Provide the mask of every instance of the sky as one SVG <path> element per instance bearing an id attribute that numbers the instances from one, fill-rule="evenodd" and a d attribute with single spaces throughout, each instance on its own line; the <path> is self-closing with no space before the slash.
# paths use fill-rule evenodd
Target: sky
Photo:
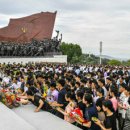
<path id="1" fill-rule="evenodd" d="M 41 12 L 41 11 L 46 12 L 46 11 L 53 12 L 57 11 L 57 14 L 53 36 L 55 36 L 55 30 L 60 30 L 60 31 L 63 35 L 63 40 L 64 42 L 73 43 L 79 44 L 82 48 L 83 53 L 90 53 L 94 54 L 99 55 L 99 44 L 101 40 L 103 43 L 103 55 L 106 55 L 118 58 L 125 58 L 130 59 L 130 0 L 0 0 L 0 28 L 8 25 L 10 17 L 11 18 L 18 18 Z"/>

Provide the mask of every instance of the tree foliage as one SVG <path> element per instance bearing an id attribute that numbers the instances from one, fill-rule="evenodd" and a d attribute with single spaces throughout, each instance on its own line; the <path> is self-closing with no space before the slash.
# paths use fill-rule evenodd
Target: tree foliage
<path id="1" fill-rule="evenodd" d="M 67 59 L 69 63 L 71 63 L 78 64 L 76 63 L 83 64 L 94 65 L 99 64 L 99 59 L 100 61 L 99 57 L 92 54 L 82 54 L 82 50 L 80 46 L 78 44 L 68 43 L 63 42 L 60 46 L 60 51 L 61 51 L 63 55 L 67 55 Z M 122 61 L 122 62 L 118 60 L 111 60 L 103 58 L 102 60 L 102 64 L 105 65 L 121 65 L 130 66 L 130 60 L 126 61 Z"/>
<path id="2" fill-rule="evenodd" d="M 115 59 L 111 60 L 107 63 L 110 65 L 121 65 L 121 62 L 118 60 L 113 60 Z"/>
<path id="3" fill-rule="evenodd" d="M 126 60 L 128 61 L 124 61 L 123 60 L 122 65 L 129 66 L 130 66 L 130 60 Z"/>
<path id="4" fill-rule="evenodd" d="M 78 44 L 74 44 L 70 43 L 70 44 L 64 42 L 60 45 L 60 49 L 65 56 L 66 54 L 68 58 L 68 62 L 72 62 L 76 63 L 79 62 L 79 58 L 82 54 L 82 50 L 80 46 Z"/>

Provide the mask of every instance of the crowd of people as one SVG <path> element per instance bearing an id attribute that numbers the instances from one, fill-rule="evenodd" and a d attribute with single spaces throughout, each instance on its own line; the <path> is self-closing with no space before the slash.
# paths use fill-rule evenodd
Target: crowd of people
<path id="1" fill-rule="evenodd" d="M 7 107 L 11 108 L 16 107 L 20 107 L 21 104 L 26 105 L 30 102 L 36 106 L 35 112 L 38 112 L 44 110 L 52 113 L 70 123 L 77 126 L 84 130 L 130 130 L 130 67 L 126 66 L 112 66 L 90 65 L 75 65 L 40 63 L 29 63 L 24 65 L 22 64 L 13 64 L 0 64 L 0 101 L 4 103 Z"/>

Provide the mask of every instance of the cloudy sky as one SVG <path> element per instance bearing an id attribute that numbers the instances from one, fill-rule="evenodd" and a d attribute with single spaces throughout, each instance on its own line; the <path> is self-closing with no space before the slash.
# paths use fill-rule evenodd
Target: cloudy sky
<path id="1" fill-rule="evenodd" d="M 43 11 L 44 12 L 48 11 L 52 11 L 53 12 L 57 10 L 58 11 L 56 20 L 55 25 L 55 29 L 60 30 L 63 34 L 63 41 L 71 43 L 75 43 L 80 44 L 82 48 L 84 53 L 88 53 L 99 54 L 99 42 L 103 40 L 103 54 L 119 58 L 129 58 L 130 60 L 130 0 L 0 0 L 0 27 L 6 26 L 9 22 L 9 18 L 17 18 L 29 15 Z M 55 34 L 54 32 L 53 37 Z"/>

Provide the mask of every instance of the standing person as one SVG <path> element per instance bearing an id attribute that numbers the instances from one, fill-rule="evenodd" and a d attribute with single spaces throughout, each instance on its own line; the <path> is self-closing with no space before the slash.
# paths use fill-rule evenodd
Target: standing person
<path id="1" fill-rule="evenodd" d="M 66 93 L 65 98 L 68 103 L 69 104 L 65 107 L 65 111 L 64 111 L 59 108 L 56 109 L 64 115 L 64 120 L 70 123 L 74 123 L 75 121 L 73 117 L 70 117 L 71 112 L 75 109 L 76 105 L 76 102 L 74 100 L 74 96 L 71 92 L 67 92 L 67 95 Z"/>
<path id="2" fill-rule="evenodd" d="M 108 77 L 106 79 L 106 84 L 105 86 L 107 90 L 108 92 L 110 88 L 113 84 L 112 83 L 112 78 Z"/>
<path id="3" fill-rule="evenodd" d="M 119 104 L 119 106 L 122 110 L 122 117 L 123 121 L 122 124 L 122 128 L 121 129 L 123 130 L 124 124 L 125 124 L 126 112 L 129 107 L 129 102 L 128 102 L 130 94 L 129 95 L 130 91 L 130 88 L 128 87 L 126 87 L 126 89 L 124 93 L 126 97 L 125 98 L 122 104 Z"/>
<path id="4" fill-rule="evenodd" d="M 113 107 L 115 111 L 116 112 L 117 112 L 118 104 L 117 96 L 118 92 L 118 89 L 117 88 L 111 87 L 110 89 L 110 93 L 111 99 L 110 99 L 113 105 Z"/>
<path id="5" fill-rule="evenodd" d="M 51 105 L 51 101 L 52 102 L 56 101 L 57 103 L 58 97 L 58 93 L 59 93 L 56 89 L 56 83 L 54 82 L 53 81 L 50 85 L 50 89 L 48 91 L 47 97 L 47 101 L 50 102 Z"/>
<path id="6" fill-rule="evenodd" d="M 96 108 L 93 103 L 93 99 L 91 95 L 89 94 L 85 94 L 87 95 L 84 95 L 83 99 L 83 103 L 86 105 L 85 114 L 84 116 L 86 121 L 88 122 L 82 123 L 77 120 L 75 121 L 85 127 L 85 130 L 100 130 L 100 127 L 97 125 L 92 121 L 92 117 L 94 117 L 98 118 L 98 114 Z"/>
<path id="7" fill-rule="evenodd" d="M 83 99 L 84 93 L 79 90 L 78 90 L 76 94 L 77 103 L 77 107 L 82 111 L 83 115 L 85 114 L 85 109 L 86 107 L 84 103 L 83 104 Z"/>
<path id="8" fill-rule="evenodd" d="M 123 126 L 124 118 L 123 119 L 124 112 L 123 107 L 122 109 L 123 104 L 125 101 L 126 97 L 125 93 L 126 89 L 126 85 L 127 84 L 123 83 L 121 84 L 120 85 L 120 89 L 119 90 L 120 94 L 118 106 L 119 110 L 119 118 L 118 116 L 119 124 L 119 129 L 122 130 Z"/>
<path id="9" fill-rule="evenodd" d="M 123 130 L 130 130 L 130 97 L 129 95 L 128 103 L 129 105 L 126 111 L 125 121 Z M 130 95 L 130 90 L 129 93 Z"/>
<path id="10" fill-rule="evenodd" d="M 105 114 L 102 108 L 103 101 L 100 97 L 96 102 L 96 106 L 98 113 L 98 119 L 102 122 L 104 122 L 105 118 Z"/>
<path id="11" fill-rule="evenodd" d="M 116 123 L 116 117 L 113 111 L 114 111 L 112 103 L 110 100 L 106 100 L 108 101 L 104 101 L 103 104 L 103 110 L 106 114 L 106 118 L 104 122 L 103 121 L 103 125 L 101 121 L 97 119 L 95 122 L 95 124 L 96 124 L 101 127 L 102 130 L 117 130 Z"/>
<path id="12" fill-rule="evenodd" d="M 105 99 L 108 95 L 107 94 L 107 89 L 105 87 L 105 80 L 104 79 L 100 79 L 98 80 L 98 84 L 102 89 L 103 87 L 104 93 L 104 94 Z"/>
<path id="13" fill-rule="evenodd" d="M 96 80 L 92 80 L 92 86 L 91 86 L 93 97 L 94 102 L 96 102 L 96 101 L 98 98 L 97 94 L 98 84 Z"/>
<path id="14" fill-rule="evenodd" d="M 83 102 L 83 98 L 84 94 L 82 91 L 78 90 L 76 94 L 77 104 L 77 108 L 79 108 L 84 118 L 86 106 Z M 84 127 L 80 124 L 76 123 L 76 127 L 77 126 L 82 129 L 85 129 L 85 127 Z"/>
<path id="15" fill-rule="evenodd" d="M 60 108 L 65 109 L 66 104 L 65 95 L 67 92 L 65 88 L 64 89 L 65 81 L 64 79 L 59 79 L 57 84 L 57 88 L 59 91 L 58 98 L 57 102 L 52 102 L 51 106 L 54 107 L 62 107 Z M 64 115 L 58 111 L 56 112 L 56 116 L 60 117 L 60 118 L 64 119 Z"/>
<path id="16" fill-rule="evenodd" d="M 97 94 L 98 98 L 97 98 L 96 102 L 99 100 L 103 102 L 105 99 L 103 95 L 104 95 L 104 90 L 102 88 L 98 88 L 97 90 Z"/>
<path id="17" fill-rule="evenodd" d="M 80 91 L 80 82 L 76 82 L 75 87 L 76 85 L 76 89 L 75 92 L 76 94 L 79 89 Z"/>

